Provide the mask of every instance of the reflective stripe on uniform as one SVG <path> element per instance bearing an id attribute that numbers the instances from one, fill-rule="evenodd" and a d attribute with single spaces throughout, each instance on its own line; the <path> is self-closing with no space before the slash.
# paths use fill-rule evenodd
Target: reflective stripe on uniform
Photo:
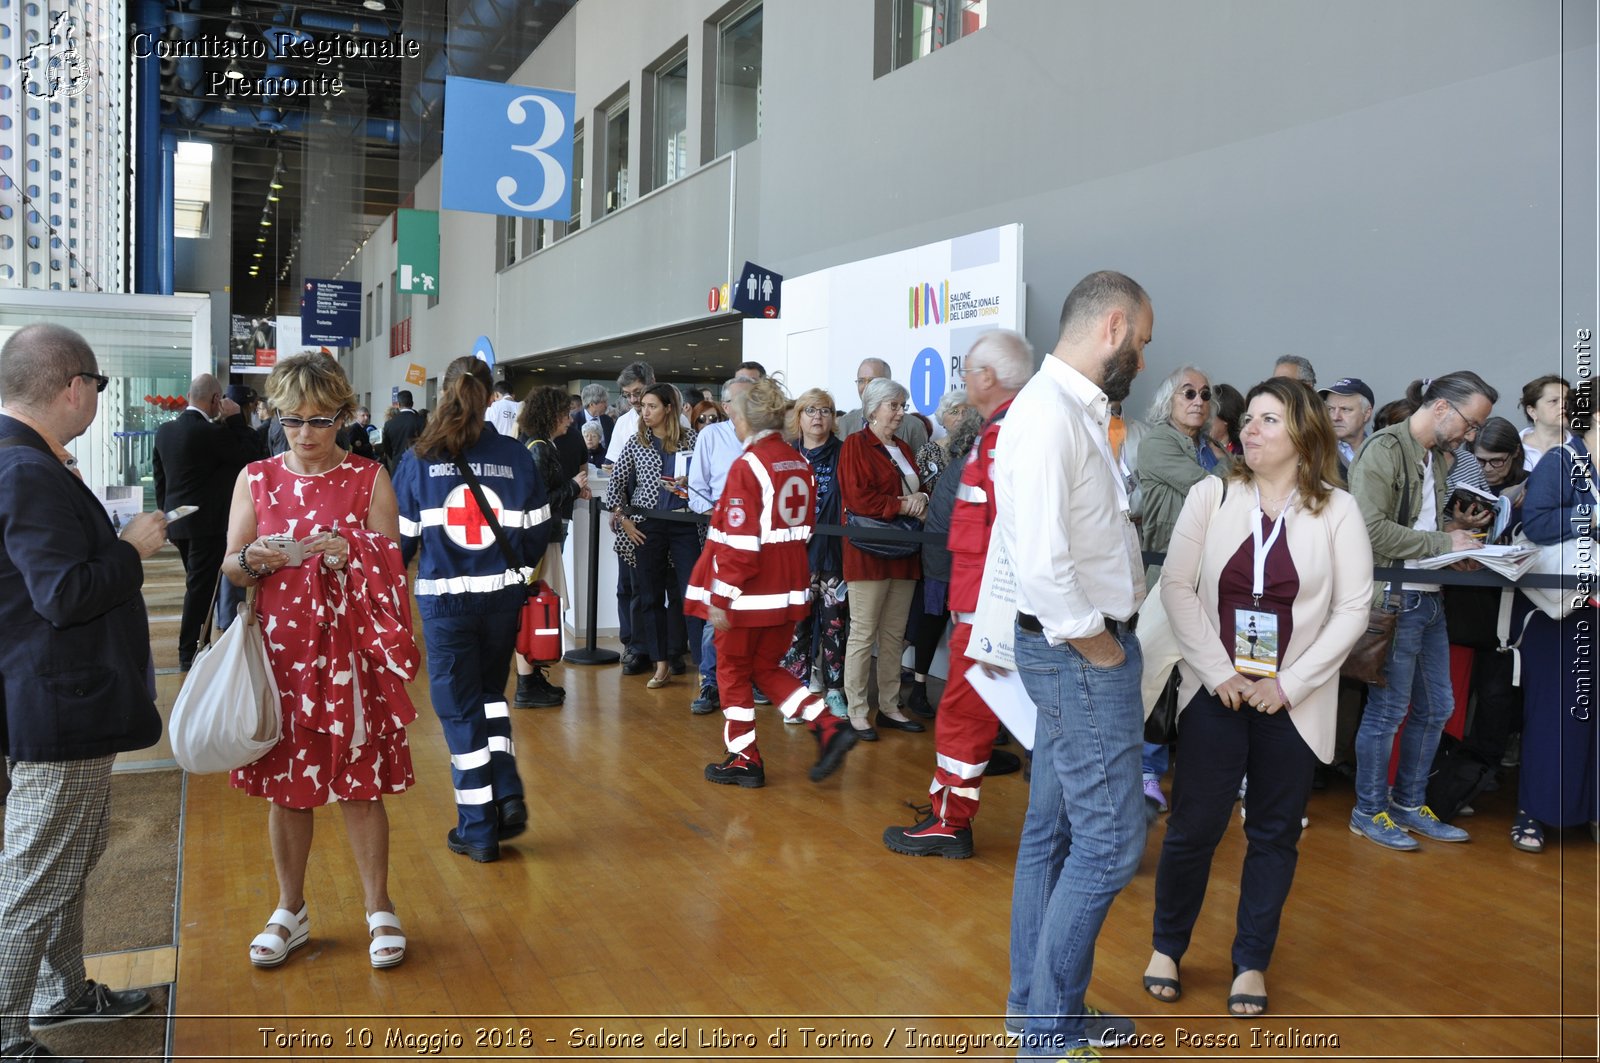
<path id="1" fill-rule="evenodd" d="M 503 700 L 485 703 L 484 709 L 486 718 L 490 719 L 501 718 L 509 718 L 509 711 L 507 702 Z"/>
<path id="2" fill-rule="evenodd" d="M 490 752 L 501 752 L 515 757 L 515 747 L 513 739 L 508 736 L 490 736 L 488 740 Z"/>
<path id="3" fill-rule="evenodd" d="M 439 579 L 416 579 L 414 592 L 419 596 L 436 596 L 462 594 L 478 594 L 493 593 L 511 587 L 525 585 L 532 572 L 531 568 L 482 576 L 458 576 Z"/>
<path id="4" fill-rule="evenodd" d="M 487 805 L 493 800 L 493 786 L 485 786 L 467 790 L 454 790 L 455 803 L 459 805 Z"/>
<path id="5" fill-rule="evenodd" d="M 759 550 L 761 540 L 756 535 L 738 534 L 728 534 L 713 526 L 707 533 L 708 540 L 722 544 L 734 549 L 755 552 Z"/>
<path id="6" fill-rule="evenodd" d="M 806 589 L 781 593 L 758 595 L 744 594 L 731 602 L 730 607 L 735 610 L 754 611 L 785 608 L 792 605 L 806 605 L 810 599 L 810 590 Z"/>
<path id="7" fill-rule="evenodd" d="M 981 777 L 986 767 L 987 761 L 980 764 L 972 764 L 960 761 L 942 754 L 936 754 L 936 762 L 938 767 L 963 779 L 972 779 Z"/>
<path id="8" fill-rule="evenodd" d="M 450 760 L 452 768 L 459 771 L 466 771 L 485 766 L 490 763 L 490 750 L 486 747 L 463 754 L 452 754 Z"/>
<path id="9" fill-rule="evenodd" d="M 755 719 L 755 711 L 753 707 L 743 708 L 730 706 L 726 706 L 721 710 L 725 719 L 752 723 Z"/>
<path id="10" fill-rule="evenodd" d="M 956 492 L 957 500 L 969 503 L 978 504 L 988 503 L 988 495 L 981 486 L 960 483 Z"/>

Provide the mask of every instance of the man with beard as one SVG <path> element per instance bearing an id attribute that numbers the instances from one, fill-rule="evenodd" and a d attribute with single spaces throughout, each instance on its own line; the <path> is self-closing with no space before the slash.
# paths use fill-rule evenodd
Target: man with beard
<path id="1" fill-rule="evenodd" d="M 1006 1027 L 1022 1037 L 1021 1057 L 1060 1057 L 1131 1036 L 1131 1022 L 1100 1015 L 1084 1005 L 1096 939 L 1109 907 L 1138 867 L 1146 835 L 1141 770 L 1143 715 L 1140 691 L 1142 660 L 1132 621 L 1145 595 L 1144 569 L 1125 484 L 1112 455 L 1108 436 L 1109 404 L 1126 399 L 1153 329 L 1153 310 L 1145 290 L 1124 274 L 1103 270 L 1082 279 L 1064 301 L 1059 342 L 1012 404 L 1007 420 L 1028 430 L 1000 433 L 996 450 L 997 531 L 1015 567 L 1018 592 L 1014 651 L 1018 673 L 1038 711 L 1030 794 L 1016 863 L 1011 934 L 1011 974 Z"/>

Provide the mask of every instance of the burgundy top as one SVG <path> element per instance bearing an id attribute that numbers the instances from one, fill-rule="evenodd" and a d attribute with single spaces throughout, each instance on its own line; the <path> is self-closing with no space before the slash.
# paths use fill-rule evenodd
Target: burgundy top
<path id="1" fill-rule="evenodd" d="M 1276 613 L 1278 620 L 1279 667 L 1281 672 L 1283 654 L 1289 643 L 1293 628 L 1292 609 L 1301 584 L 1288 545 L 1286 527 L 1267 554 L 1264 576 L 1264 592 L 1258 606 L 1253 604 L 1253 568 L 1254 546 L 1252 537 L 1246 537 L 1225 566 L 1219 580 L 1218 596 L 1219 632 L 1223 646 L 1231 661 L 1235 655 L 1235 609 L 1251 609 Z M 1263 514 L 1260 519 L 1263 545 L 1271 534 L 1272 524 Z"/>

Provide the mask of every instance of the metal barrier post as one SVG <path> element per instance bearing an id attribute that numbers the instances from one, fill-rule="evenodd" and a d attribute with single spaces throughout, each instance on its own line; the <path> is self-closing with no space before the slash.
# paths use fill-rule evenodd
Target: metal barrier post
<path id="1" fill-rule="evenodd" d="M 585 625 L 584 646 L 566 652 L 562 659 L 571 663 L 595 665 L 615 663 L 620 659 L 620 654 L 615 651 L 596 647 L 597 633 L 601 498 L 595 496 L 587 500 L 589 508 L 589 533 L 588 537 L 590 554 L 586 577 L 588 612 Z"/>

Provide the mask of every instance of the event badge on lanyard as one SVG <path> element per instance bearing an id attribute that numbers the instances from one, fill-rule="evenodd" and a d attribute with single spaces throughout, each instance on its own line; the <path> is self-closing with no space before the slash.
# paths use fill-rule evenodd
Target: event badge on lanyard
<path id="1" fill-rule="evenodd" d="M 1256 505 L 1251 514 L 1253 553 L 1252 577 L 1252 608 L 1235 608 L 1235 668 L 1239 673 L 1268 678 L 1277 677 L 1280 657 L 1279 618 L 1274 611 L 1261 609 L 1261 600 L 1264 593 L 1266 560 L 1286 524 L 1293 498 L 1273 525 L 1269 536 L 1263 541 L 1261 526 L 1263 515 L 1258 488 Z"/>

